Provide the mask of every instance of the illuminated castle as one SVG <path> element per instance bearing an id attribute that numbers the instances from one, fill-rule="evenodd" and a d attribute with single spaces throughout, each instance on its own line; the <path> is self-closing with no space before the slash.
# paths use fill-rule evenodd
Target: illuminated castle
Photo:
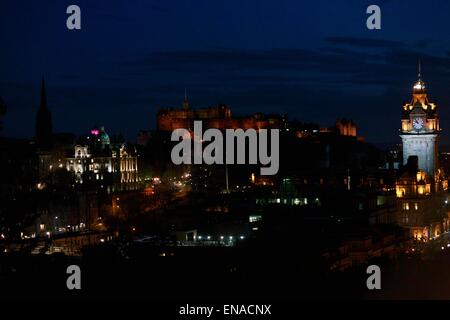
<path id="1" fill-rule="evenodd" d="M 160 131 L 172 131 L 180 128 L 193 129 L 193 124 L 195 120 L 202 120 L 204 128 L 229 129 L 236 129 L 241 128 L 245 130 L 250 128 L 259 129 L 280 128 L 280 116 L 271 116 L 258 113 L 251 116 L 243 117 L 232 117 L 231 110 L 228 106 L 221 104 L 217 106 L 204 108 L 192 109 L 186 96 L 183 102 L 182 108 L 164 108 L 158 111 L 157 116 L 157 129 Z"/>

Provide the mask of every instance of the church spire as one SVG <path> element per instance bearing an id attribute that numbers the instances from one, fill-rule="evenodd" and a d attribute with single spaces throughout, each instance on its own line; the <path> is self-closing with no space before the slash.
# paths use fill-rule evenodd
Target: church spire
<path id="1" fill-rule="evenodd" d="M 41 86 L 40 106 L 40 108 L 45 109 L 47 109 L 47 103 L 45 87 L 45 82 L 44 77 L 42 77 Z"/>

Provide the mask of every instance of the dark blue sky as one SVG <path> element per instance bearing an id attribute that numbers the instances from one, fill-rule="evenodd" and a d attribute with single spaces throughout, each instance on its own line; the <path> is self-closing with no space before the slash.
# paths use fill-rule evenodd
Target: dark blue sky
<path id="1" fill-rule="evenodd" d="M 372 142 L 397 142 L 402 102 L 409 100 L 412 85 L 416 78 L 418 57 L 422 60 L 423 74 L 431 99 L 439 103 L 444 142 L 450 142 L 450 2 L 443 1 L 338 1 L 260 0 L 256 1 L 182 0 L 177 1 L 111 0 L 50 0 L 40 1 L 0 0 L 0 94 L 8 105 L 8 113 L 4 120 L 4 135 L 30 138 L 34 133 L 34 122 L 39 99 L 40 78 L 45 74 L 48 103 L 52 111 L 55 131 L 85 133 L 93 124 L 102 122 L 110 133 L 122 132 L 132 141 L 139 129 L 155 128 L 155 111 L 162 106 L 180 106 L 186 86 L 192 106 L 197 107 L 225 103 L 230 105 L 234 114 L 246 114 L 258 111 L 288 113 L 290 118 L 330 125 L 339 117 L 353 118 L 357 123 L 359 133 Z M 82 13 L 82 31 L 66 30 L 66 7 L 71 4 L 80 5 Z M 366 28 L 366 7 L 376 3 L 382 8 L 382 30 L 371 31 Z"/>

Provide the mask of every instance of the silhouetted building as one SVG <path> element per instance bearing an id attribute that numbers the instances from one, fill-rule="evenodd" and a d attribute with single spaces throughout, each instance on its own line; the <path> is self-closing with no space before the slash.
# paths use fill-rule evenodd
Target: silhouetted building
<path id="1" fill-rule="evenodd" d="M 152 135 L 151 131 L 147 130 L 140 130 L 137 137 L 137 144 L 141 146 L 146 146 L 150 140 Z"/>
<path id="2" fill-rule="evenodd" d="M 36 118 L 36 143 L 39 149 L 47 150 L 51 147 L 52 141 L 52 118 L 51 113 L 47 105 L 47 102 L 44 79 L 42 79 L 40 103 Z"/>

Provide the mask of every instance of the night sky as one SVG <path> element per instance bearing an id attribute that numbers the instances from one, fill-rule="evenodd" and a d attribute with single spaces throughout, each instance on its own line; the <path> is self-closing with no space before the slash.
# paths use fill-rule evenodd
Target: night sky
<path id="1" fill-rule="evenodd" d="M 332 125 L 337 118 L 346 117 L 357 121 L 359 134 L 376 143 L 399 143 L 398 133 L 402 103 L 410 100 L 412 86 L 417 77 L 417 60 L 422 59 L 422 73 L 431 99 L 439 103 L 444 143 L 450 143 L 450 1 L 322 1 L 276 1 L 260 0 L 256 1 L 182 0 L 178 1 L 112 0 L 50 0 L 40 1 L 0 0 L 0 94 L 8 106 L 8 112 L 4 119 L 4 136 L 31 138 L 34 134 L 35 116 L 39 101 L 39 89 L 42 76 L 46 78 L 48 103 L 53 115 L 53 125 L 56 132 L 84 133 L 97 123 L 103 123 L 109 133 L 124 133 L 129 140 L 134 140 L 139 129 L 155 129 L 155 113 L 159 107 L 181 106 L 186 86 L 192 107 L 203 107 L 220 103 L 229 104 L 234 115 L 243 115 L 256 112 L 287 113 L 291 119 L 317 122 L 323 126 Z M 82 31 L 69 31 L 66 27 L 66 7 L 71 4 L 80 5 L 82 14 Z M 377 3 L 382 9 L 382 30 L 371 31 L 366 28 L 366 7 Z"/>

